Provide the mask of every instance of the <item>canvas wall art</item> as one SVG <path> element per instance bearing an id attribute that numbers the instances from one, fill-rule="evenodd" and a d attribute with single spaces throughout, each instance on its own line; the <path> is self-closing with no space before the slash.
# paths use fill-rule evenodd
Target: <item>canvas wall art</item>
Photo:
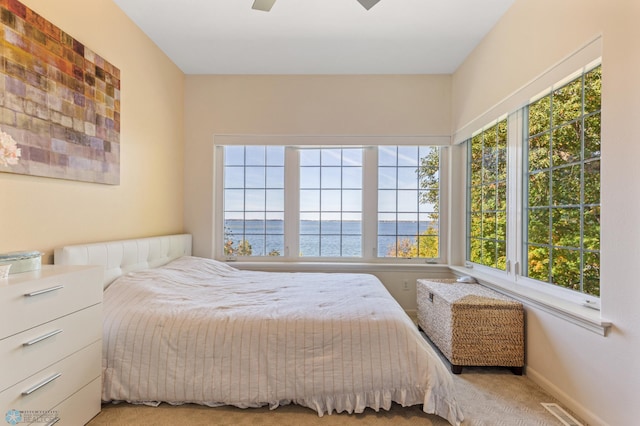
<path id="1" fill-rule="evenodd" d="M 39 176 L 109 184 L 119 184 L 120 166 L 120 70 L 79 41 L 16 0 L 0 0 L 0 21 L 3 38 L 0 48 L 0 131 L 4 132 L 0 149 L 0 157 L 4 154 L 7 159 L 0 162 L 0 171 Z"/>

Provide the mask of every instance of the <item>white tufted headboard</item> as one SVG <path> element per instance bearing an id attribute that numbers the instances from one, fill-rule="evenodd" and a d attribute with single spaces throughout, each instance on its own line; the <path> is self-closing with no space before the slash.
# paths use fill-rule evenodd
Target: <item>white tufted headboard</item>
<path id="1" fill-rule="evenodd" d="M 103 284 L 105 288 L 118 277 L 129 272 L 161 266 L 179 257 L 191 254 L 192 238 L 190 234 L 171 235 L 143 238 L 77 245 L 72 245 L 54 249 L 54 264 L 59 265 L 101 265 L 105 267 L 105 274 Z"/>

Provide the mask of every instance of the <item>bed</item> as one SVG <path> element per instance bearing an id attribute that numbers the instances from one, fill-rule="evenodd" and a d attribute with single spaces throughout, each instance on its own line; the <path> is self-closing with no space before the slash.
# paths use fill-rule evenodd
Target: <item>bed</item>
<path id="1" fill-rule="evenodd" d="M 55 251 L 55 264 L 98 264 L 105 265 L 103 347 L 103 401 L 123 401 L 156 405 L 163 401 L 172 404 L 195 403 L 212 406 L 231 405 L 244 408 L 268 405 L 272 408 L 293 403 L 311 408 L 321 416 L 335 412 L 361 413 L 367 408 L 388 410 L 394 402 L 404 406 L 422 404 L 424 413 L 433 413 L 458 426 L 464 418 L 456 400 L 451 376 L 438 356 L 423 338 L 412 321 L 374 275 L 348 273 L 289 273 L 242 271 L 222 262 L 191 256 L 191 235 L 173 235 L 140 239 L 63 247 Z"/>

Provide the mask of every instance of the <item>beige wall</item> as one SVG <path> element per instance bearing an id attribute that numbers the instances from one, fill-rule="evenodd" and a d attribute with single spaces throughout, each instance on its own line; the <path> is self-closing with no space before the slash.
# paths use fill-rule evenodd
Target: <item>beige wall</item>
<path id="1" fill-rule="evenodd" d="M 20 250 L 40 250 L 46 253 L 43 262 L 50 263 L 52 248 L 65 244 L 183 232 L 183 117 L 184 75 L 120 10 L 111 0 L 22 0 L 26 5 L 90 48 L 121 70 L 121 185 L 112 186 L 0 173 L 0 252 Z"/>
<path id="2" fill-rule="evenodd" d="M 527 375 L 551 390 L 591 424 L 625 425 L 636 424 L 640 415 L 638 400 L 640 393 L 640 293 L 635 274 L 640 256 L 640 228 L 635 217 L 640 209 L 640 186 L 633 183 L 640 181 L 640 168 L 637 164 L 640 154 L 637 128 L 640 115 L 640 25 L 640 2 L 633 0 L 602 1 L 598 0 L 518 0 L 499 23 L 452 77 L 453 129 L 457 130 L 601 33 L 603 42 L 602 141 L 602 235 L 601 248 L 602 316 L 614 324 L 608 337 L 599 336 L 536 309 L 527 309 Z"/>
<path id="3" fill-rule="evenodd" d="M 414 135 L 438 136 L 450 134 L 450 76 L 404 76 L 187 76 L 185 88 L 185 181 L 185 229 L 194 235 L 194 255 L 212 256 L 213 180 L 213 135 L 233 134 L 258 135 Z"/>

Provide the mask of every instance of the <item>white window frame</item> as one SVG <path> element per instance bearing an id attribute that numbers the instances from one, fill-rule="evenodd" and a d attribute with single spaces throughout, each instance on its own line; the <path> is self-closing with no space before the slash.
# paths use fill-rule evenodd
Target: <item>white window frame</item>
<path id="1" fill-rule="evenodd" d="M 218 135 L 214 137 L 213 161 L 214 166 L 213 186 L 214 190 L 213 229 L 213 250 L 214 258 L 225 261 L 254 262 L 275 262 L 302 263 L 306 262 L 327 263 L 391 264 L 433 264 L 446 265 L 449 251 L 448 233 L 449 223 L 448 215 L 450 150 L 446 148 L 450 142 L 450 137 L 430 136 L 387 137 L 293 136 Z M 299 256 L 299 157 L 295 147 L 314 147 L 330 148 L 359 146 L 363 148 L 363 182 L 377 182 L 377 149 L 372 149 L 382 145 L 427 145 L 440 147 L 440 197 L 439 236 L 440 247 L 438 259 L 377 257 L 377 221 L 370 218 L 377 218 L 377 185 L 363 185 L 362 257 L 323 257 Z M 285 244 L 283 256 L 244 256 L 230 257 L 224 255 L 222 243 L 224 236 L 224 164 L 223 147 L 230 145 L 276 145 L 285 146 L 285 207 L 284 220 Z"/>
<path id="2" fill-rule="evenodd" d="M 482 283 L 587 329 L 605 336 L 612 323 L 601 319 L 600 306 L 600 298 L 521 275 L 521 262 L 526 261 L 524 250 L 524 228 L 525 201 L 523 197 L 524 165 L 524 107 L 602 63 L 600 55 L 593 59 L 594 53 L 601 51 L 599 38 L 545 75 L 544 82 L 548 81 L 550 75 L 558 76 L 558 70 L 566 70 L 567 63 L 575 63 L 577 58 L 583 61 L 581 66 L 566 74 L 541 90 L 539 81 L 535 92 L 531 91 L 529 85 L 521 90 L 532 94 L 517 104 L 510 98 L 481 117 L 485 124 L 477 127 L 479 131 L 466 134 L 467 138 L 456 142 L 463 142 L 507 116 L 508 138 L 507 147 L 508 151 L 507 236 L 507 270 L 503 271 L 482 265 L 469 262 L 466 250 L 468 233 L 466 215 L 464 221 L 466 230 L 464 237 L 465 246 L 464 266 L 451 266 L 452 271 L 460 275 L 472 275 Z M 464 191 L 466 200 L 468 188 L 468 175 L 464 179 Z M 507 114 L 496 113 L 503 108 L 516 108 Z M 466 133 L 460 133 L 458 139 Z M 492 112 L 494 117 L 490 119 Z"/>

